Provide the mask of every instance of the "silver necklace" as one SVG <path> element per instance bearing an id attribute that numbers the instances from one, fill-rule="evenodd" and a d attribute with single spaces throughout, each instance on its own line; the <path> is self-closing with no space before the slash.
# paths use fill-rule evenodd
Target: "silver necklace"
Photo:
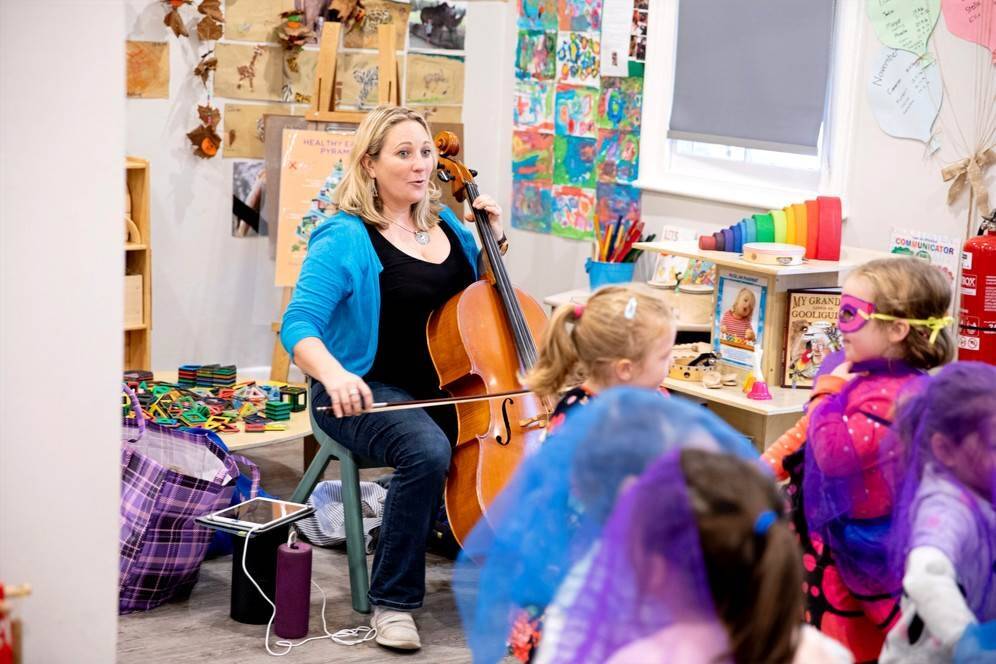
<path id="1" fill-rule="evenodd" d="M 390 222 L 403 230 L 414 235 L 414 239 L 418 244 L 423 246 L 428 244 L 430 241 L 430 236 L 428 232 L 423 230 L 413 231 L 396 222 Z"/>

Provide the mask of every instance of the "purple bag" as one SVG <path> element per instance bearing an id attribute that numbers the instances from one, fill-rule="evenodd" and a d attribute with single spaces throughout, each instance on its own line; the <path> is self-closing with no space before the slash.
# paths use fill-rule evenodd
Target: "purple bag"
<path id="1" fill-rule="evenodd" d="M 254 498 L 258 485 L 258 468 L 248 459 L 230 454 L 213 440 L 216 435 L 206 431 L 184 431 L 145 423 L 136 395 L 125 386 L 137 417 L 123 422 L 121 461 L 122 472 L 119 574 L 119 614 L 154 608 L 166 602 L 187 597 L 195 584 L 213 532 L 195 523 L 194 518 L 229 506 L 240 472 L 236 461 L 251 467 L 254 481 L 251 493 Z"/>

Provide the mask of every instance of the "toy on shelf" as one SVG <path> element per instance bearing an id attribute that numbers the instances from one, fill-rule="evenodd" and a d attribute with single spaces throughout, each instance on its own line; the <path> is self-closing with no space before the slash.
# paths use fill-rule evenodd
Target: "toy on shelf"
<path id="1" fill-rule="evenodd" d="M 840 259 L 841 241 L 842 208 L 840 198 L 831 196 L 821 196 L 801 204 L 793 204 L 780 210 L 773 210 L 746 218 L 734 225 L 710 235 L 704 235 L 699 238 L 699 249 L 743 253 L 745 245 L 753 243 L 775 243 L 805 247 L 804 257 L 810 259 L 836 261 Z"/>
<path id="2" fill-rule="evenodd" d="M 746 397 L 753 400 L 771 400 L 772 396 L 769 391 L 762 369 L 762 362 L 761 360 L 763 352 L 760 348 L 755 351 L 755 357 L 753 373 L 748 379 L 749 385 L 749 390 Z"/>

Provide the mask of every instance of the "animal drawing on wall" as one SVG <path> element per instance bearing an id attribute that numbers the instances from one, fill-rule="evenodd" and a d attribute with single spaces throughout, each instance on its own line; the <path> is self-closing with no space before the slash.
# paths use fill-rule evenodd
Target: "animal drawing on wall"
<path id="1" fill-rule="evenodd" d="M 236 87 L 241 90 L 244 83 L 247 83 L 250 90 L 254 90 L 254 80 L 256 76 L 255 66 L 257 61 L 263 53 L 263 48 L 258 45 L 253 49 L 252 57 L 246 65 L 240 65 L 237 69 L 239 79 Z"/>
<path id="2" fill-rule="evenodd" d="M 435 0 L 413 0 L 409 21 L 410 49 L 432 49 L 463 50 L 465 34 L 464 20 L 467 10 L 466 3 Z"/>

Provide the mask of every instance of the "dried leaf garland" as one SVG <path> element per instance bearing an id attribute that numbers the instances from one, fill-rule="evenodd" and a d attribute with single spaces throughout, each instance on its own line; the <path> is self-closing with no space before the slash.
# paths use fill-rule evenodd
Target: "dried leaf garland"
<path id="1" fill-rule="evenodd" d="M 224 23 L 224 17 L 221 8 L 221 4 L 220 0 L 202 0 L 198 6 L 198 12 L 220 23 Z"/>
<path id="2" fill-rule="evenodd" d="M 194 75 L 200 78 L 205 86 L 207 86 L 208 78 L 212 72 L 216 71 L 218 63 L 217 58 L 213 56 L 213 50 L 202 56 L 200 61 L 193 71 Z"/>
<path id="3" fill-rule="evenodd" d="M 176 37 L 185 36 L 189 36 L 186 28 L 183 23 L 183 20 L 179 13 L 179 8 L 187 4 L 191 4 L 193 0 L 161 0 L 167 12 L 164 18 L 164 24 L 171 29 Z"/>
<path id="4" fill-rule="evenodd" d="M 194 154 L 203 159 L 209 159 L 217 155 L 222 142 L 221 137 L 217 134 L 216 129 L 221 117 L 220 111 L 209 105 L 198 105 L 198 116 L 202 124 L 187 134 L 189 140 L 194 149 Z"/>

